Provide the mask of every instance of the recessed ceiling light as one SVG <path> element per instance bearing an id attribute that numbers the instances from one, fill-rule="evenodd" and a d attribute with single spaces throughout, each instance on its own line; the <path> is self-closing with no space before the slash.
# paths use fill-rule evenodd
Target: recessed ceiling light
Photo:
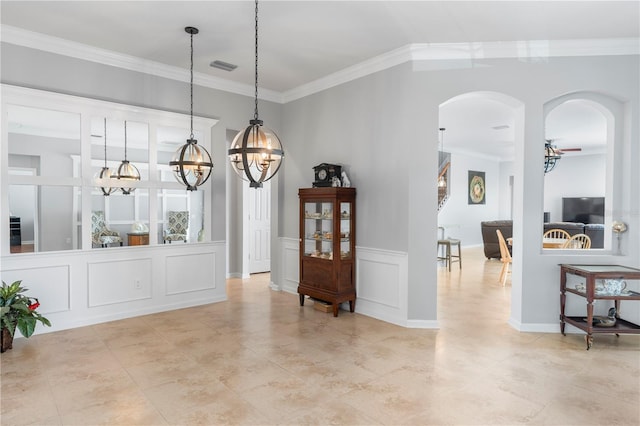
<path id="1" fill-rule="evenodd" d="M 231 64 L 223 61 L 217 60 L 216 60 L 210 63 L 211 67 L 220 69 L 229 72 L 235 70 L 237 67 L 237 65 Z"/>
<path id="2" fill-rule="evenodd" d="M 511 126 L 508 125 L 501 125 L 497 126 L 493 126 L 492 129 L 496 130 L 500 130 L 507 129 Z"/>

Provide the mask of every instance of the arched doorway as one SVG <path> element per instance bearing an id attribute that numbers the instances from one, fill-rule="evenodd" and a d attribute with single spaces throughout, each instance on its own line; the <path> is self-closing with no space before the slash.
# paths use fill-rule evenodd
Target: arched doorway
<path id="1" fill-rule="evenodd" d="M 439 105 L 439 128 L 446 128 L 443 150 L 451 153 L 451 177 L 452 193 L 447 204 L 438 213 L 438 224 L 449 238 L 460 238 L 464 255 L 465 246 L 482 247 L 481 222 L 495 220 L 513 220 L 521 223 L 521 218 L 513 218 L 514 204 L 520 195 L 513 179 L 522 179 L 522 169 L 515 166 L 516 152 L 524 146 L 524 104 L 519 100 L 499 92 L 479 91 L 466 93 L 451 98 Z M 472 171 L 479 172 L 484 176 L 486 197 L 484 203 L 473 204 L 468 200 L 469 184 L 469 176 Z M 511 303 L 517 311 L 520 305 L 518 290 L 511 295 Z M 439 286 L 441 279 L 449 279 L 449 274 L 461 274 L 454 266 L 450 273 L 438 274 Z M 522 284 L 517 275 L 513 275 L 510 285 L 515 288 Z M 495 287 L 501 285 L 496 274 Z"/>

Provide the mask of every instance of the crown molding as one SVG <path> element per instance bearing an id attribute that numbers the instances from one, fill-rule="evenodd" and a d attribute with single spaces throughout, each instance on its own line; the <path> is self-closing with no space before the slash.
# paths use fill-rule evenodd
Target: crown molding
<path id="1" fill-rule="evenodd" d="M 640 38 L 616 38 L 613 39 L 548 40 L 513 41 L 501 42 L 446 43 L 432 44 L 412 44 L 412 61 L 434 60 L 487 59 L 509 58 L 530 59 L 569 56 L 601 56 L 624 55 L 640 55 Z"/>
<path id="2" fill-rule="evenodd" d="M 375 73 L 412 60 L 411 44 L 402 47 L 370 59 L 349 67 L 293 89 L 283 92 L 283 101 L 285 103 L 311 95 L 341 84 Z"/>
<path id="3" fill-rule="evenodd" d="M 557 40 L 512 41 L 506 42 L 444 43 L 422 44 L 410 44 L 358 64 L 283 93 L 284 103 L 296 100 L 364 76 L 407 62 L 464 60 L 469 61 L 483 59 L 516 58 L 525 59 L 535 59 L 565 56 L 591 56 L 640 55 L 640 38 L 618 38 L 611 39 Z"/>
<path id="4" fill-rule="evenodd" d="M 456 43 L 409 44 L 282 93 L 266 89 L 260 89 L 259 95 L 260 99 L 282 104 L 302 98 L 359 78 L 408 62 L 452 60 L 471 60 L 510 58 L 516 58 L 533 60 L 553 57 L 631 55 L 640 55 L 640 38 L 616 38 L 612 39 L 552 40 Z M 190 75 L 188 70 L 135 57 L 10 26 L 2 25 L 2 41 L 8 43 L 98 63 L 184 82 L 189 82 Z M 255 87 L 195 72 L 194 77 L 194 84 L 214 89 L 251 97 L 255 96 Z"/>
<path id="5" fill-rule="evenodd" d="M 190 82 L 190 74 L 189 70 L 152 61 L 95 47 L 6 25 L 2 25 L 1 33 L 3 42 L 97 63 L 188 83 Z M 202 73 L 194 72 L 194 84 L 210 88 L 247 96 L 255 97 L 255 87 L 207 75 Z M 278 92 L 261 88 L 259 95 L 260 99 L 278 103 L 282 103 L 282 95 Z"/>

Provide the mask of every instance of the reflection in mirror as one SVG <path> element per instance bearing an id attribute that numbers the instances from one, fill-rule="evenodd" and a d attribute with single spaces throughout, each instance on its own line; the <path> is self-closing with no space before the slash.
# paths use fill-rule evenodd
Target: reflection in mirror
<path id="1" fill-rule="evenodd" d="M 115 174 L 124 157 L 125 146 L 124 141 L 124 120 L 116 120 L 107 118 L 106 127 L 106 150 L 105 146 L 105 130 L 104 117 L 91 117 L 91 154 L 93 175 L 97 176 L 104 166 L 106 153 L 107 166 Z M 139 169 L 142 180 L 149 180 L 148 167 L 149 130 L 147 124 L 127 120 L 127 159 Z"/>
<path id="2" fill-rule="evenodd" d="M 79 188 L 70 186 L 16 185 L 9 185 L 9 205 L 11 226 L 10 243 L 10 253 L 40 252 L 66 250 L 79 248 L 79 231 L 74 225 L 74 218 L 77 222 L 78 213 L 73 211 L 77 207 L 74 201 L 74 192 L 79 193 Z M 14 174 L 15 170 L 9 173 Z"/>
<path id="3" fill-rule="evenodd" d="M 149 189 L 138 188 L 135 192 L 126 196 L 119 192 L 113 193 L 109 196 L 105 196 L 98 190 L 94 190 L 92 195 L 91 240 L 93 248 L 101 248 L 118 246 L 137 245 L 148 244 L 149 224 Z M 140 238 L 129 238 L 136 235 Z"/>
<path id="4" fill-rule="evenodd" d="M 204 191 L 191 191 L 164 189 L 159 193 L 158 206 L 158 222 L 160 225 L 158 231 L 158 241 L 167 244 L 179 242 L 182 243 L 191 243 L 204 241 Z"/>
<path id="5" fill-rule="evenodd" d="M 591 248 L 605 248 L 605 208 L 608 201 L 606 197 L 608 138 L 608 124 L 601 105 L 593 101 L 584 99 L 573 99 L 562 103 L 549 112 L 546 118 L 545 138 L 557 147 L 560 156 L 554 169 L 544 175 L 544 231 L 555 229 L 566 230 L 570 235 L 585 234 L 591 239 Z M 563 248 L 563 241 L 552 241 L 548 238 L 543 239 L 543 248 Z M 541 141 L 541 153 L 543 145 Z"/>
<path id="6" fill-rule="evenodd" d="M 73 173 L 71 155 L 80 155 L 80 118 L 78 114 L 14 105 L 9 105 L 7 109 L 8 121 L 8 159 L 10 167 L 30 167 L 36 169 L 36 176 L 65 177 L 71 177 Z"/>

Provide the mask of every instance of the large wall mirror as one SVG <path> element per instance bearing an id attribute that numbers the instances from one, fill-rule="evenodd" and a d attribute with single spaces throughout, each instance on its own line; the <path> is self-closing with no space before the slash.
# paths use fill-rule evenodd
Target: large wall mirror
<path id="1" fill-rule="evenodd" d="M 545 154 L 553 164 L 546 164 L 544 178 L 544 202 L 543 249 L 553 250 L 558 249 L 588 250 L 611 249 L 611 243 L 611 214 L 613 203 L 612 185 L 613 179 L 612 161 L 616 136 L 614 111 L 610 110 L 611 99 L 598 94 L 574 94 L 557 100 L 548 106 L 545 124 L 545 139 L 547 143 Z"/>
<path id="2" fill-rule="evenodd" d="M 102 186 L 93 187 L 91 198 L 91 239 L 93 248 L 133 245 L 145 245 L 149 243 L 148 238 L 150 222 L 149 209 L 149 190 L 145 188 L 136 188 L 117 179 L 102 177 Z M 94 116 L 91 120 L 91 175 L 99 179 L 102 168 L 108 168 L 108 172 L 116 175 L 125 158 L 139 173 L 141 182 L 149 182 L 149 124 L 135 121 Z"/>
<path id="3" fill-rule="evenodd" d="M 81 150 L 80 115 L 76 113 L 18 105 L 9 105 L 7 109 L 7 137 L 8 175 L 23 184 L 9 185 L 8 200 L 10 223 L 10 245 L 12 253 L 56 251 L 77 248 L 78 240 L 73 228 L 75 213 L 73 209 L 73 186 L 44 185 L 36 183 L 44 181 L 55 183 L 74 177 L 73 157 L 79 157 Z"/>
<path id="4" fill-rule="evenodd" d="M 2 161 L 7 167 L 2 172 L 2 224 L 2 253 L 24 253 L 87 249 L 102 249 L 155 244 L 185 244 L 208 241 L 211 213 L 206 207 L 212 200 L 207 187 L 191 192 L 175 180 L 168 165 L 173 153 L 189 138 L 189 116 L 185 115 L 2 85 L 4 115 Z M 140 180 L 125 184 L 121 179 L 100 177 L 101 170 L 107 166 L 114 175 L 125 159 L 139 170 Z M 194 116 L 194 137 L 210 151 L 211 128 L 217 121 Z"/>

